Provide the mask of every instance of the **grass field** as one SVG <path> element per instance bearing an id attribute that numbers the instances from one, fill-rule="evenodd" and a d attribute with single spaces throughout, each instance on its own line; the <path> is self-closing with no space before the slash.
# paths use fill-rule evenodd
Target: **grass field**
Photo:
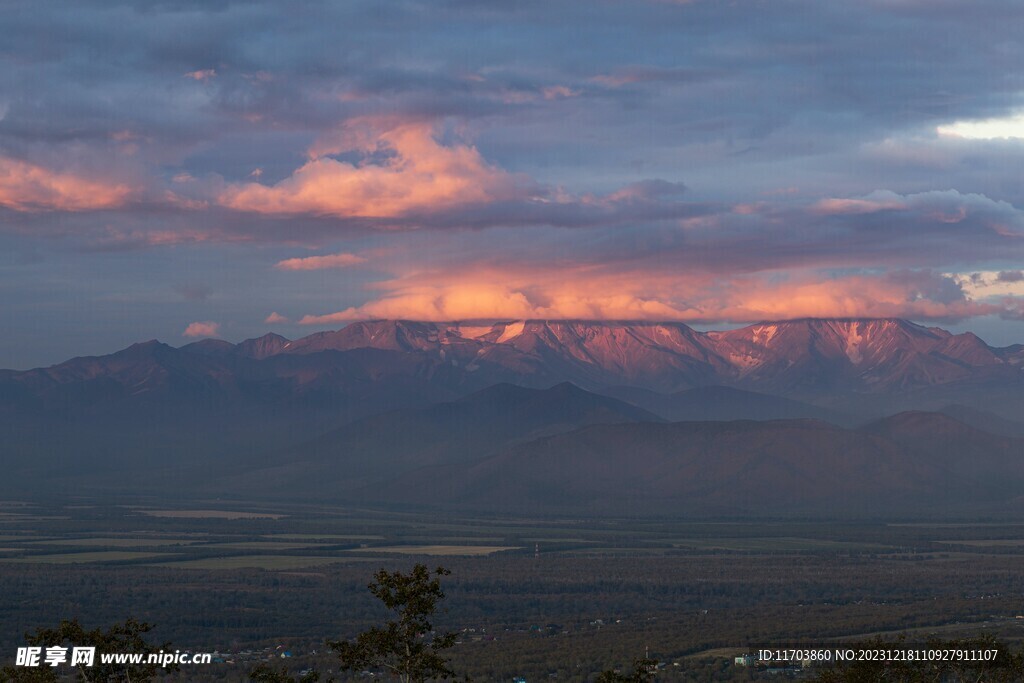
<path id="1" fill-rule="evenodd" d="M 383 540 L 386 538 L 381 535 L 357 534 L 307 534 L 285 533 L 268 535 L 263 537 L 272 540 L 282 539 L 289 540 L 299 540 L 350 541 L 373 540 Z"/>
<path id="2" fill-rule="evenodd" d="M 141 510 L 137 512 L 154 517 L 194 519 L 281 519 L 287 515 L 272 513 L 219 510 Z"/>
<path id="3" fill-rule="evenodd" d="M 170 556 L 165 553 L 135 552 L 127 551 L 100 551 L 96 552 L 70 553 L 63 554 L 39 555 L 17 558 L 8 558 L 0 559 L 0 562 L 24 564 L 26 563 L 63 564 L 98 563 L 155 558 L 165 558 Z"/>
<path id="4" fill-rule="evenodd" d="M 1020 527 L 1011 522 L 833 524 L 822 522 L 730 522 L 663 520 L 573 520 L 440 517 L 403 511 L 377 511 L 319 506 L 268 507 L 255 501 L 233 501 L 227 510 L 219 502 L 203 501 L 176 509 L 159 501 L 144 506 L 29 505 L 7 508 L 19 516 L 5 524 L 0 539 L 4 562 L 103 563 L 154 558 L 152 563 L 183 568 L 253 566 L 276 569 L 319 563 L 383 556 L 483 557 L 504 552 L 531 555 L 536 544 L 543 556 L 597 557 L 744 554 L 784 555 L 788 554 L 869 555 L 894 559 L 931 552 L 939 562 L 964 553 L 1024 554 L 1024 540 L 1019 539 Z"/>
<path id="5" fill-rule="evenodd" d="M 105 547 L 121 547 L 125 548 L 144 547 L 175 546 L 189 545 L 198 542 L 193 539 L 159 539 L 137 538 L 113 538 L 91 537 L 89 538 L 79 538 L 52 540 L 37 540 L 29 541 L 28 545 L 57 546 L 71 546 L 88 547 L 92 546 Z"/>
<path id="6" fill-rule="evenodd" d="M 262 550 L 266 551 L 283 550 L 291 550 L 307 548 L 320 548 L 326 546 L 337 545 L 330 543 L 300 542 L 252 541 L 245 542 L 233 542 L 212 544 L 204 546 L 204 549 L 210 548 L 238 550 Z"/>
<path id="7" fill-rule="evenodd" d="M 773 551 L 809 551 L 854 550 L 879 552 L 891 550 L 890 546 L 874 543 L 861 543 L 810 538 L 784 537 L 754 537 L 756 538 L 702 539 L 663 539 L 676 547 L 684 547 L 715 550 L 772 552 Z"/>
<path id="8" fill-rule="evenodd" d="M 1024 548 L 1024 539 L 983 539 L 979 540 L 943 540 L 936 542 L 949 545 L 956 545 L 972 547 L 988 547 L 1011 548 Z"/>
<path id="9" fill-rule="evenodd" d="M 424 545 L 418 546 L 410 545 L 408 546 L 377 546 L 350 550 L 346 552 L 375 553 L 388 553 L 408 555 L 445 556 L 483 556 L 510 550 L 518 550 L 522 547 L 510 546 L 483 546 L 461 545 Z"/>
<path id="10" fill-rule="evenodd" d="M 307 556 L 265 555 L 250 555 L 248 556 L 237 556 L 210 558 L 177 562 L 160 563 L 153 566 L 158 566 L 185 569 L 220 570 L 229 570 L 247 568 L 252 568 L 270 570 L 289 570 L 320 566 L 350 561 L 350 558 Z"/>

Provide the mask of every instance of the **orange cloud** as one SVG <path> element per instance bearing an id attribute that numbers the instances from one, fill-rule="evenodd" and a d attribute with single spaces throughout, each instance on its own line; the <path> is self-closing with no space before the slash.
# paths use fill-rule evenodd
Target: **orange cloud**
<path id="1" fill-rule="evenodd" d="M 473 267 L 460 273 L 420 272 L 376 285 L 387 292 L 384 296 L 363 305 L 327 315 L 306 315 L 299 324 L 319 325 L 374 318 L 399 318 L 440 321 L 482 319 L 562 318 L 585 319 L 641 319 L 682 320 L 699 318 L 701 312 L 671 297 L 671 289 L 678 286 L 691 291 L 698 289 L 699 276 L 679 275 L 668 278 L 652 274 L 639 278 L 633 273 L 622 274 L 597 272 L 592 266 L 581 265 L 549 270 L 526 267 L 520 270 Z"/>
<path id="2" fill-rule="evenodd" d="M 184 77 L 199 81 L 206 81 L 216 77 L 216 70 L 211 68 L 212 69 L 205 69 L 197 70 L 184 74 Z"/>
<path id="3" fill-rule="evenodd" d="M 219 197 L 221 204 L 238 210 L 269 214 L 307 214 L 345 218 L 394 218 L 413 213 L 429 213 L 448 208 L 511 199 L 522 194 L 516 177 L 488 164 L 474 147 L 462 144 L 444 145 L 438 142 L 432 124 L 419 121 L 362 119 L 347 124 L 335 137 L 322 140 L 310 150 L 310 160 L 286 179 L 272 186 L 253 182 L 230 185 Z M 356 164 L 337 160 L 327 155 L 355 151 L 364 157 Z"/>
<path id="4" fill-rule="evenodd" d="M 282 270 L 299 271 L 317 270 L 347 267 L 365 262 L 365 258 L 349 253 L 339 253 L 330 255 L 286 259 L 277 263 L 275 267 Z"/>
<path id="5" fill-rule="evenodd" d="M 894 196 L 893 198 L 868 199 L 828 198 L 817 202 L 812 208 L 816 213 L 830 215 L 853 215 L 874 213 L 885 210 L 902 210 L 908 208 L 906 204 Z"/>
<path id="6" fill-rule="evenodd" d="M 275 311 L 266 317 L 264 321 L 265 324 L 282 324 L 290 322 L 287 317 L 281 315 Z"/>
<path id="7" fill-rule="evenodd" d="M 811 317 L 855 317 L 878 318 L 902 317 L 916 319 L 953 319 L 1001 312 L 1001 307 L 975 301 L 963 295 L 962 290 L 950 279 L 939 276 L 924 275 L 924 283 L 914 278 L 857 275 L 838 279 L 774 284 L 752 279 L 744 280 L 742 291 L 733 292 L 718 310 L 713 312 L 715 317 L 728 320 L 749 321 Z M 949 296 L 950 292 L 959 292 L 962 296 Z M 951 286 L 941 292 L 943 283 Z"/>
<path id="8" fill-rule="evenodd" d="M 411 275 L 377 285 L 387 293 L 373 301 L 332 314 L 303 316 L 299 324 L 324 325 L 364 319 L 393 318 L 439 321 L 536 318 L 543 319 L 589 319 L 711 321 L 748 322 L 809 317 L 905 317 L 917 319 L 949 319 L 1005 312 L 1006 306 L 972 300 L 952 278 L 926 271 L 875 276 L 861 275 L 824 280 L 811 271 L 780 281 L 770 276 L 718 277 L 709 274 L 640 272 L 595 272 L 593 266 L 546 272 L 524 270 L 520 272 L 485 268 L 447 277 L 439 273 Z"/>
<path id="9" fill-rule="evenodd" d="M 219 323 L 208 321 L 197 321 L 189 324 L 181 335 L 188 337 L 218 337 Z"/>
<path id="10" fill-rule="evenodd" d="M 46 211 L 84 211 L 114 208 L 123 205 L 133 192 L 128 186 L 84 177 L 78 174 L 52 171 L 37 165 L 22 161 L 0 158 L 0 205 L 21 212 Z"/>

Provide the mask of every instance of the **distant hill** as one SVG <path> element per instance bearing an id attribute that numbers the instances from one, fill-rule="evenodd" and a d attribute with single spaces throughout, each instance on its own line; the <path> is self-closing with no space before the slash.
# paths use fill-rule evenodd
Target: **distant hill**
<path id="1" fill-rule="evenodd" d="M 920 487 L 923 504 L 934 504 L 950 486 L 959 505 L 999 499 L 1004 483 L 1017 481 L 1006 438 L 1024 435 L 1024 346 L 991 347 L 971 333 L 956 334 L 902 320 L 808 319 L 754 324 L 725 332 L 700 332 L 680 323 L 529 320 L 479 324 L 373 320 L 292 340 L 272 334 L 234 344 L 211 338 L 175 348 L 153 339 L 105 356 L 75 358 L 47 368 L 0 372 L 0 432 L 9 473 L 1 490 L 53 489 L 39 473 L 57 471 L 77 486 L 136 491 L 158 481 L 186 492 L 304 496 L 342 491 L 370 501 L 386 482 L 405 482 L 413 469 L 447 486 L 466 485 L 451 498 L 467 506 L 535 495 L 528 491 L 564 490 L 564 495 L 536 499 L 537 508 L 580 509 L 580 501 L 594 495 L 611 511 L 619 504 L 665 510 L 759 509 L 763 501 L 793 510 L 860 501 L 872 490 L 910 505 Z M 873 475 L 829 483 L 846 464 L 867 471 L 885 464 L 903 479 L 887 483 Z M 692 489 L 695 481 L 655 465 L 675 459 L 717 483 L 715 489 Z M 904 416 L 894 423 L 876 419 L 910 411 L 951 415 L 959 426 Z M 800 491 L 823 491 L 794 497 L 783 480 L 767 477 L 772 465 L 792 473 Z M 728 477 L 765 468 L 755 492 Z M 620 488 L 604 490 L 586 485 L 603 470 Z M 974 478 L 971 463 L 981 463 L 985 472 L 1005 471 L 1003 480 Z M 409 500 L 438 501 L 433 489 L 412 487 Z M 686 492 L 686 504 L 663 494 L 666 486 Z M 606 444 L 583 443 L 584 434 L 601 435 Z M 699 426 L 659 426 L 665 420 L 691 422 Z M 493 490 L 493 497 L 474 498 L 473 490 Z M 654 473 L 646 484 L 633 478 L 634 473 Z M 492 486 L 483 472 L 502 473 Z M 840 428 L 871 421 L 861 431 Z M 765 485 L 780 492 L 765 498 Z"/>
<path id="2" fill-rule="evenodd" d="M 940 414 L 905 414 L 858 429 L 845 429 L 813 420 L 750 421 L 596 425 L 514 446 L 481 462 L 418 470 L 366 494 L 393 503 L 445 504 L 465 509 L 548 514 L 792 515 L 855 516 L 948 514 L 997 509 L 1014 503 L 1024 482 L 1023 440 L 988 435 Z"/>
<path id="3" fill-rule="evenodd" d="M 429 466 L 479 461 L 517 443 L 590 425 L 662 421 L 657 416 L 618 400 L 589 393 L 567 382 L 542 391 L 505 384 L 495 385 L 455 401 L 439 403 L 425 408 L 391 411 L 356 421 L 312 440 L 269 454 L 258 462 L 246 461 L 251 471 L 232 481 L 249 492 L 271 493 L 292 488 L 292 494 L 328 494 L 375 482 L 384 482 L 399 474 Z"/>
<path id="4" fill-rule="evenodd" d="M 945 405 L 937 411 L 982 431 L 1005 436 L 1016 437 L 1024 437 L 1024 421 L 1013 421 L 987 411 L 977 409 L 962 405 Z M 1020 418 L 1024 420 L 1024 414 Z"/>
<path id="5" fill-rule="evenodd" d="M 654 413 L 670 421 L 694 421 L 767 420 L 810 418 L 840 424 L 853 423 L 854 419 L 841 413 L 800 401 L 723 386 L 709 386 L 685 390 L 671 394 L 662 394 L 635 387 L 613 387 L 603 391 L 606 395 L 613 396 Z"/>
<path id="6" fill-rule="evenodd" d="M 759 324 L 725 332 L 698 332 L 681 323 L 554 321 L 525 321 L 480 325 L 386 321 L 355 323 L 335 332 L 321 332 L 293 341 L 273 334 L 235 344 L 217 340 L 204 340 L 175 349 L 154 340 L 106 356 L 76 358 L 51 367 L 20 372 L 0 371 L 0 409 L 16 407 L 58 411 L 95 410 L 129 400 L 134 403 L 193 404 L 196 399 L 234 402 L 271 397 L 289 401 L 322 391 L 345 391 L 348 383 L 363 381 L 383 382 L 416 379 L 465 394 L 501 382 L 541 388 L 567 380 L 590 391 L 622 387 L 672 394 L 691 389 L 719 386 L 814 403 L 833 403 L 845 394 L 875 397 L 912 395 L 914 391 L 961 387 L 973 396 L 992 384 L 1022 388 L 1024 355 L 1018 346 L 995 349 L 970 333 L 958 334 L 901 320 L 809 320 Z M 709 393 L 691 402 L 744 400 L 749 404 L 755 398 L 739 394 L 717 397 Z"/>

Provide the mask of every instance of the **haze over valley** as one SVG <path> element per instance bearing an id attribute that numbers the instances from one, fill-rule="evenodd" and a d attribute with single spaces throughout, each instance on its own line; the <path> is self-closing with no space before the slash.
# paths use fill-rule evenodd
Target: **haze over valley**
<path id="1" fill-rule="evenodd" d="M 1024 443 L 1024 346 L 992 347 L 971 333 L 956 334 L 900 319 L 805 319 L 757 324 L 724 332 L 699 332 L 684 324 L 530 320 L 484 324 L 370 321 L 293 340 L 272 334 L 235 344 L 211 338 L 176 348 L 151 340 L 106 356 L 75 358 L 53 367 L 0 374 L 6 442 L 14 445 L 9 490 L 152 493 L 164 486 L 189 496 L 334 501 L 371 505 L 545 514 L 825 515 L 1011 514 L 1019 510 L 1024 473 L 1019 454 Z"/>

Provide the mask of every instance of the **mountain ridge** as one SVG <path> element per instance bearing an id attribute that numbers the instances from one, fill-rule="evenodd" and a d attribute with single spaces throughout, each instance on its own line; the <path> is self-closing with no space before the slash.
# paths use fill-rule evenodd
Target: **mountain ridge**
<path id="1" fill-rule="evenodd" d="M 158 481 L 202 488 L 203 493 L 356 500 L 385 505 L 440 503 L 448 498 L 462 508 L 568 512 L 682 514 L 891 512 L 908 515 L 920 509 L 986 510 L 1015 505 L 1010 497 L 1024 482 L 1016 420 L 1024 411 L 1024 346 L 992 347 L 972 333 L 959 334 L 898 319 L 800 319 L 703 333 L 679 322 L 506 321 L 490 324 L 370 321 L 293 340 L 272 333 L 236 344 L 210 338 L 176 348 L 152 339 L 105 356 L 81 357 L 30 371 L 0 371 L 0 431 L 11 452 L 8 487 L 40 486 L 40 470 L 56 466 L 94 487 L 135 488 Z"/>
<path id="2" fill-rule="evenodd" d="M 107 355 L 78 357 L 46 368 L 0 372 L 0 400 L 26 393 L 44 402 L 51 396 L 72 404 L 76 393 L 96 394 L 99 400 L 126 399 L 148 393 L 146 400 L 186 389 L 194 395 L 215 395 L 227 400 L 251 400 L 254 394 L 306 396 L 313 389 L 330 391 L 359 382 L 397 381 L 398 376 L 438 386 L 439 395 L 450 397 L 504 382 L 539 388 L 567 381 L 589 390 L 631 387 L 667 394 L 716 385 L 814 403 L 846 396 L 905 395 L 917 390 L 974 384 L 976 393 L 991 381 L 1003 384 L 1011 395 L 1024 378 L 1024 346 L 992 347 L 972 333 L 957 334 L 900 319 L 808 318 L 788 321 L 759 323 L 725 331 L 700 332 L 683 323 L 552 320 L 503 321 L 491 324 L 442 323 L 395 320 L 356 322 L 335 331 L 317 332 L 293 341 L 272 333 L 235 344 L 221 340 L 201 340 L 176 348 L 152 339 Z M 946 404 L 961 402 L 956 394 L 944 398 Z"/>

